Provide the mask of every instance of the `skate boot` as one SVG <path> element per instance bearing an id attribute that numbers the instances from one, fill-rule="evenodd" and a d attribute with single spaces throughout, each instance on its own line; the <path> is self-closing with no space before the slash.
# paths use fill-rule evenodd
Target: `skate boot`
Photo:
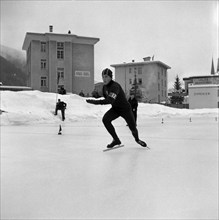
<path id="1" fill-rule="evenodd" d="M 107 147 L 108 148 L 112 148 L 117 145 L 120 145 L 121 143 L 121 141 L 119 140 L 113 140 L 112 143 L 108 144 Z"/>
<path id="2" fill-rule="evenodd" d="M 147 147 L 147 144 L 143 141 L 139 139 L 135 141 L 137 142 L 137 143 L 143 147 Z"/>

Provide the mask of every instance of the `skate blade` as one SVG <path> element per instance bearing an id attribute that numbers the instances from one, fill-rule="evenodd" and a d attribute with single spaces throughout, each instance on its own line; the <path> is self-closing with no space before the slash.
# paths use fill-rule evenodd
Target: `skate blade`
<path id="1" fill-rule="evenodd" d="M 123 143 L 122 145 L 116 145 L 115 147 L 104 149 L 103 152 L 104 152 L 116 149 L 123 147 L 124 147 Z"/>

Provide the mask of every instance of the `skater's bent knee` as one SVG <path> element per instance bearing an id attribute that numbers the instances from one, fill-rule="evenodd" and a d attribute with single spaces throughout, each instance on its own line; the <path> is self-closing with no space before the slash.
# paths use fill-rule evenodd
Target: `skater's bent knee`
<path id="1" fill-rule="evenodd" d="M 102 120 L 103 124 L 106 125 L 111 124 L 111 119 L 110 121 L 107 117 L 103 117 Z"/>
<path id="2" fill-rule="evenodd" d="M 103 117 L 102 120 L 103 124 L 107 124 L 108 122 L 107 118 L 105 117 Z"/>

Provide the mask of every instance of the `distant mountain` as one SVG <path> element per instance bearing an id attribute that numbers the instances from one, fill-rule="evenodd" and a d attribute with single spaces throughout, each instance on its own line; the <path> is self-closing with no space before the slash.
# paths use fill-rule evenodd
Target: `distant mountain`
<path id="1" fill-rule="evenodd" d="M 4 83 L 2 85 L 21 86 L 26 86 L 27 84 L 27 77 L 25 69 L 25 65 L 26 61 L 25 60 L 25 52 L 1 45 L 0 46 L 0 82 Z"/>
<path id="2" fill-rule="evenodd" d="M 20 69 L 24 72 L 25 72 L 25 63 L 26 65 L 25 51 L 20 51 L 9 47 L 3 46 L 5 45 L 0 45 L 0 56 L 1 56 L 7 60 L 15 65 L 16 67 Z"/>
<path id="3" fill-rule="evenodd" d="M 5 57 L 0 56 L 0 83 L 1 81 L 3 85 L 18 86 L 26 86 L 27 84 L 27 76 L 23 70 L 19 68 L 13 63 L 4 58 Z"/>

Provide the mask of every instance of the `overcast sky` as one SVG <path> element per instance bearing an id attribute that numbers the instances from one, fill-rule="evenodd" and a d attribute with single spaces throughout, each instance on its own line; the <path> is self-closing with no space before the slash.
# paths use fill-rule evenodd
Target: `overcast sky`
<path id="1" fill-rule="evenodd" d="M 219 1 L 213 1 L 140 1 L 67 1 L 35 1 L 37 0 L 23 1 L 19 0 L 13 1 L 9 0 L 7 1 L 1 1 L 1 44 L 21 51 L 26 32 L 31 32 L 42 33 L 49 32 L 49 25 L 53 25 L 53 29 L 54 33 L 67 33 L 70 29 L 72 34 L 83 36 L 100 38 L 100 40 L 95 46 L 95 80 L 101 81 L 101 70 L 111 65 L 126 62 L 130 62 L 134 59 L 136 62 L 143 61 L 143 57 L 154 55 L 154 60 L 159 60 L 172 68 L 168 71 L 169 85 L 171 88 L 177 74 L 180 78 L 197 75 L 206 75 L 210 74 L 212 58 L 216 69 L 219 48 L 218 43 L 219 36 L 218 32 L 219 6 Z"/>

